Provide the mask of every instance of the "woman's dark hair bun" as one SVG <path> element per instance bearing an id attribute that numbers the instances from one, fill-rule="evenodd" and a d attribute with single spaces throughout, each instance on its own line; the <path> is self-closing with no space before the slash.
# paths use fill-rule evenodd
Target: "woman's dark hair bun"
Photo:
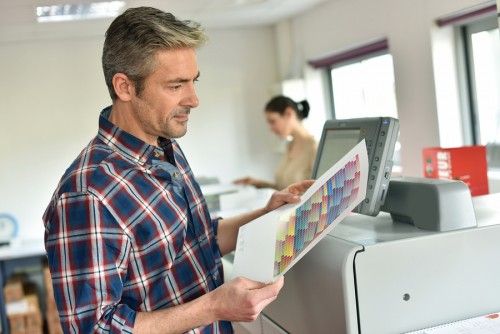
<path id="1" fill-rule="evenodd" d="M 292 108 L 295 112 L 300 120 L 307 118 L 309 114 L 310 108 L 308 101 L 304 100 L 300 102 L 294 102 L 291 98 L 281 95 L 279 95 L 274 97 L 266 104 L 265 111 L 277 112 L 282 116 L 285 112 L 286 108 Z"/>
<path id="2" fill-rule="evenodd" d="M 302 100 L 304 101 L 297 102 L 298 116 L 300 120 L 307 118 L 309 114 L 310 108 L 310 106 L 307 100 Z"/>

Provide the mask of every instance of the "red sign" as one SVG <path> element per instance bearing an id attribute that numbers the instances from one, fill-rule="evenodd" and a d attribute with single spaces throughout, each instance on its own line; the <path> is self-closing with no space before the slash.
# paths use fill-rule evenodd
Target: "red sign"
<path id="1" fill-rule="evenodd" d="M 432 147 L 423 149 L 424 171 L 424 176 L 428 178 L 434 178 L 456 180 L 462 181 L 468 185 L 472 196 L 483 195 L 489 193 L 487 172 L 486 146 L 463 146 L 465 147 L 450 148 Z"/>

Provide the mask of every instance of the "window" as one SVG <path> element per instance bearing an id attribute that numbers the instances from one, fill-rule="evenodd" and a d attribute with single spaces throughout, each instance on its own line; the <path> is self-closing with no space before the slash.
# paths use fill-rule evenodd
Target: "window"
<path id="1" fill-rule="evenodd" d="M 437 80 L 437 95 L 440 123 L 440 131 L 444 137 L 445 145 L 441 137 L 442 145 L 447 146 L 476 145 L 486 145 L 489 172 L 500 171 L 500 93 L 500 39 L 497 17 L 497 7 L 493 0 L 483 3 L 437 19 L 436 24 L 440 29 L 436 30 L 437 41 L 434 59 L 439 59 L 434 68 Z M 462 140 L 453 143 L 449 138 L 462 136 Z M 457 127 L 461 128 L 461 132 L 451 136 L 451 132 L 456 131 Z M 455 82 L 458 89 L 454 90 Z M 455 114 L 452 110 L 459 110 Z M 449 64 L 455 65 L 449 68 Z"/>
<path id="2" fill-rule="evenodd" d="M 398 118 L 396 102 L 394 73 L 392 57 L 389 53 L 385 52 L 381 54 L 375 54 L 364 56 L 346 63 L 335 64 L 329 68 L 329 75 L 334 118 L 340 119 L 387 116 Z M 394 172 L 401 172 L 401 145 L 399 141 L 396 143 L 393 157 L 394 167 Z"/>
<path id="3" fill-rule="evenodd" d="M 471 123 L 470 129 L 472 136 L 473 144 L 486 145 L 488 149 L 488 162 L 490 167 L 500 167 L 500 51 L 500 37 L 496 17 L 492 16 L 486 19 L 460 26 L 463 39 L 465 66 L 467 70 L 465 74 L 465 80 L 467 87 L 469 105 L 468 110 Z"/>
<path id="4" fill-rule="evenodd" d="M 313 67 L 325 69 L 328 77 L 333 119 L 340 119 L 387 116 L 398 118 L 396 101 L 393 62 L 392 57 L 388 51 L 388 41 L 384 39 L 342 52 L 317 60 L 309 62 Z M 393 158 L 395 171 L 401 172 L 400 155 L 401 144 L 397 141 Z"/>
<path id="5" fill-rule="evenodd" d="M 392 57 L 389 53 L 378 55 L 356 60 L 347 64 L 341 64 L 333 66 L 329 69 L 333 104 L 333 111 L 336 119 L 387 116 L 397 118 L 397 111 L 395 93 L 395 87 Z"/>

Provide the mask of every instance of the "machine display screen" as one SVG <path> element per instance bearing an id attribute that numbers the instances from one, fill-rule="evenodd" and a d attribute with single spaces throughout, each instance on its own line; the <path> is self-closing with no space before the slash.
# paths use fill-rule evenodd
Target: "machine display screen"
<path id="1" fill-rule="evenodd" d="M 337 162 L 359 142 L 361 130 L 359 129 L 332 129 L 326 130 L 323 145 L 318 148 L 319 162 L 316 173 L 312 177 L 315 179 L 320 176 Z"/>
<path id="2" fill-rule="evenodd" d="M 311 178 L 317 179 L 340 160 L 363 139 L 365 140 L 369 164 L 366 198 L 353 211 L 359 213 L 376 216 L 384 202 L 391 174 L 393 163 L 392 158 L 399 129 L 399 120 L 389 117 L 373 117 L 371 118 L 360 118 L 336 120 L 327 120 L 324 125 Z"/>

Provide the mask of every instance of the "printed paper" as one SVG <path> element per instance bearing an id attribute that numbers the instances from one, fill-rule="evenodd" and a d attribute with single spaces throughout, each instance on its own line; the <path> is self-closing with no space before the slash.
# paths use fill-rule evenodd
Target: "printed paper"
<path id="1" fill-rule="evenodd" d="M 233 277 L 242 276 L 256 281 L 269 282 L 277 279 L 289 270 L 365 198 L 368 172 L 368 161 L 365 141 L 363 140 L 326 172 L 302 195 L 299 203 L 285 205 L 241 227 L 238 236 L 232 273 Z"/>

